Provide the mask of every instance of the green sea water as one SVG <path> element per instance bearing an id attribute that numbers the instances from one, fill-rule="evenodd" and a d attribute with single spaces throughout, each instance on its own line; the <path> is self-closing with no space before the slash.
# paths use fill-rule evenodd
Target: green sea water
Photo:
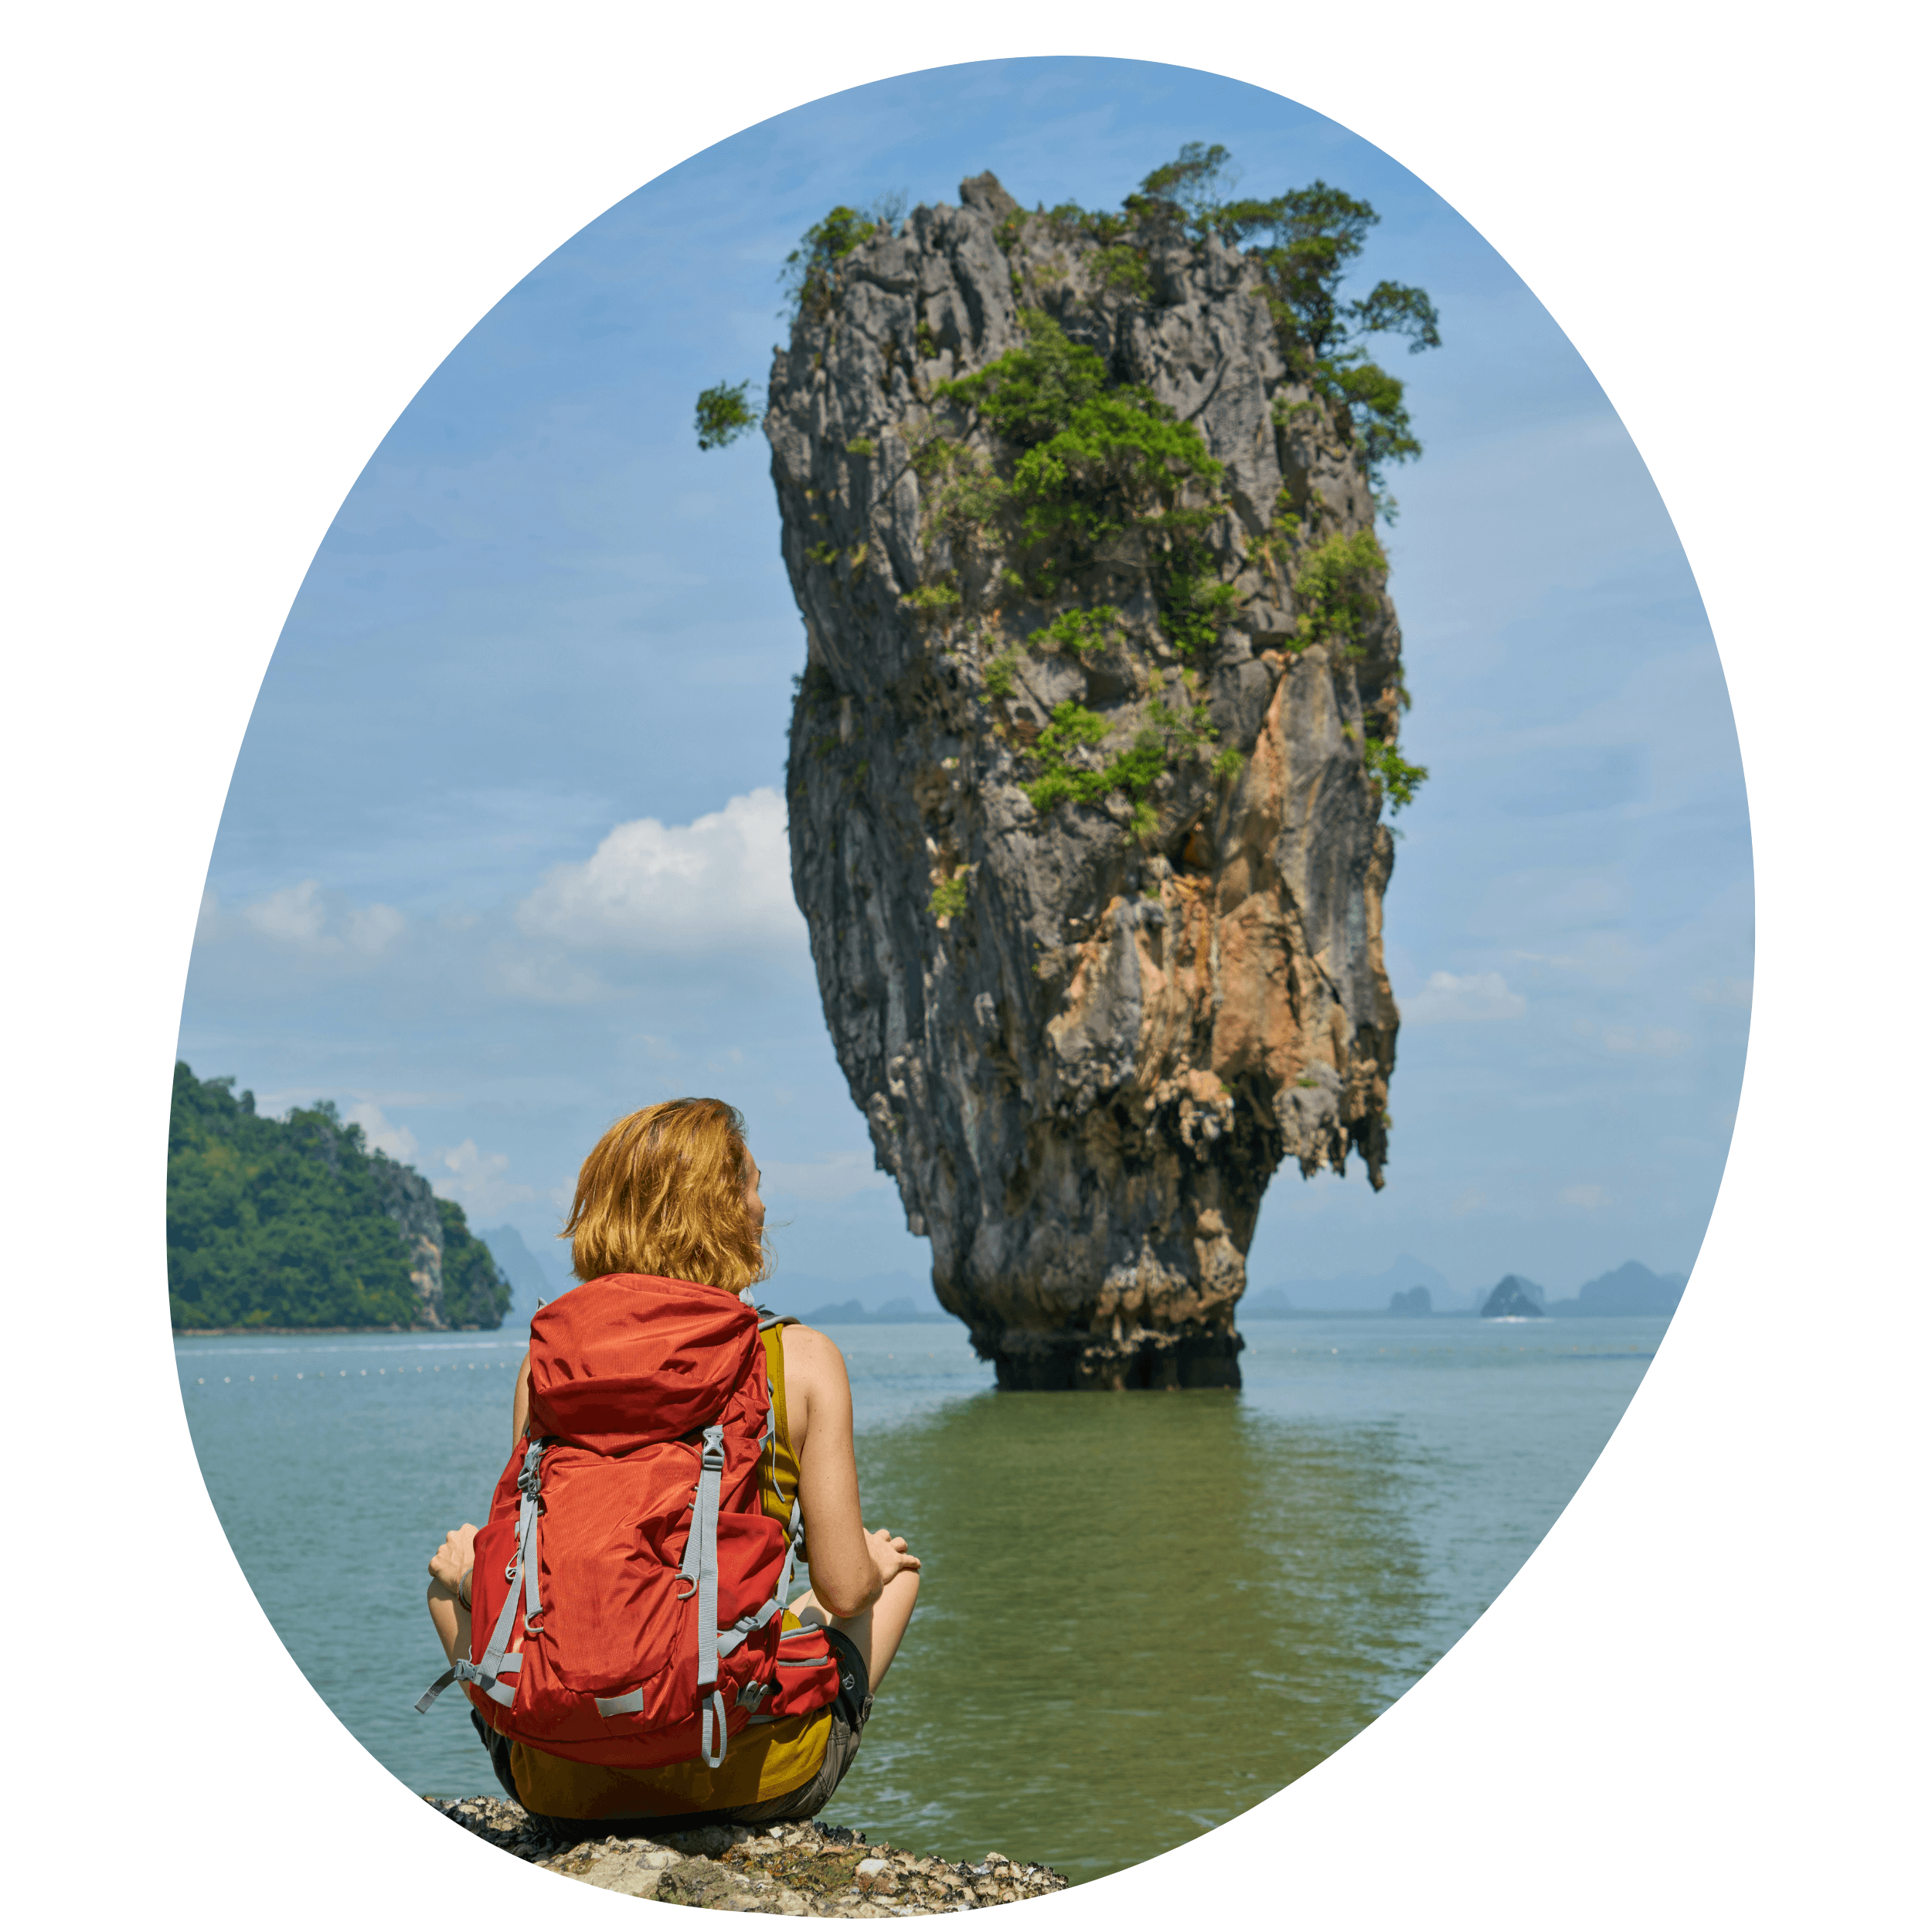
<path id="1" fill-rule="evenodd" d="M 1661 1317 L 1507 1322 L 1361 1315 L 1252 1321 L 1242 1392 L 1001 1394 L 953 1324 L 835 1328 L 852 1372 L 867 1522 L 905 1535 L 924 1561 L 920 1611 L 876 1706 L 859 1760 L 823 1817 L 923 1852 L 975 1859 L 992 1849 L 1087 1879 L 1134 1863 L 1211 1828 L 1291 1781 L 1370 1722 L 1468 1628 L 1553 1522 L 1610 1435 L 1664 1331 Z M 510 1335 L 183 1338 L 176 1353 L 194 1442 L 219 1515 L 263 1609 L 317 1692 L 371 1753 L 413 1791 L 457 1795 L 496 1788 L 459 1699 L 447 1696 L 422 1717 L 410 1706 L 442 1661 L 423 1609 L 424 1563 L 447 1528 L 481 1517 L 510 1444 L 510 1391 L 521 1343 Z"/>

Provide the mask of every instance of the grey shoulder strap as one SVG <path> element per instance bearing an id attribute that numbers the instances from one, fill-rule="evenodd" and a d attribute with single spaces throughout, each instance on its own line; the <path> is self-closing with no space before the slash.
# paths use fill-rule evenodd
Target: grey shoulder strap
<path id="1" fill-rule="evenodd" d="M 538 1585 L 537 1538 L 541 1508 L 541 1459 L 549 1439 L 539 1437 L 530 1443 L 517 1484 L 522 1496 L 515 1552 L 505 1573 L 509 1587 L 481 1661 L 473 1665 L 468 1658 L 457 1659 L 415 1702 L 417 1713 L 426 1713 L 445 1688 L 455 1681 L 476 1683 L 493 1701 L 507 1706 L 515 1702 L 515 1685 L 502 1681 L 521 1672 L 521 1655 L 509 1653 L 508 1647 L 515 1625 L 521 1581 L 526 1634 L 541 1634 L 541 1607 Z"/>

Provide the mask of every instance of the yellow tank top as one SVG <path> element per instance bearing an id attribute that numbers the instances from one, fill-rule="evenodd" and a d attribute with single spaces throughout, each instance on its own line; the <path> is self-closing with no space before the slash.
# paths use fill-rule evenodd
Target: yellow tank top
<path id="1" fill-rule="evenodd" d="M 713 1772 L 699 1757 L 668 1766 L 631 1769 L 579 1764 L 512 1740 L 509 1750 L 512 1774 L 526 1809 L 559 1818 L 590 1818 L 683 1815 L 764 1802 L 794 1791 L 815 1777 L 823 1762 L 832 1717 L 830 1706 L 769 1724 L 749 1726 L 732 1740 L 723 1764 Z M 781 1326 L 775 1325 L 763 1332 L 777 1434 L 760 1480 L 760 1499 L 767 1514 L 787 1525 L 799 1479 L 786 1407 Z M 795 1629 L 799 1621 L 787 1610 L 783 1627 Z"/>

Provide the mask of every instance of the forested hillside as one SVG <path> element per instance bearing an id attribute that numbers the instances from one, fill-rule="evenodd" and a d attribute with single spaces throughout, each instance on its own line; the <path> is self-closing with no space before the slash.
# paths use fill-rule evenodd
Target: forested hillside
<path id="1" fill-rule="evenodd" d="M 185 1062 L 176 1064 L 168 1156 L 167 1243 L 172 1321 L 175 1328 L 495 1328 L 502 1324 L 512 1292 L 485 1246 L 469 1231 L 461 1206 L 434 1196 L 424 1177 L 366 1145 L 361 1128 L 342 1121 L 333 1103 L 324 1100 L 278 1120 L 257 1113 L 252 1093 L 234 1094 L 233 1077 L 199 1080 Z"/>

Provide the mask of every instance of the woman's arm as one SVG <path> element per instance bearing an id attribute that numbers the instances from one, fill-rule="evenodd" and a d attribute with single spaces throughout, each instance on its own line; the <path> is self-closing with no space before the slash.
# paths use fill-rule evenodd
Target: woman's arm
<path id="1" fill-rule="evenodd" d="M 810 1579 L 814 1594 L 827 1613 L 840 1618 L 857 1617 L 872 1605 L 895 1576 L 920 1569 L 920 1560 L 906 1552 L 903 1541 L 883 1529 L 868 1533 L 863 1526 L 855 1462 L 850 1389 L 842 1355 L 829 1338 L 808 1328 L 788 1325 L 783 1332 L 787 1429 L 800 1471 L 800 1504 L 807 1531 Z"/>
<path id="2" fill-rule="evenodd" d="M 429 1562 L 428 1608 L 448 1661 L 454 1663 L 458 1655 L 468 1655 L 471 1640 L 470 1591 L 476 1526 L 466 1523 L 451 1532 Z"/>
<path id="3" fill-rule="evenodd" d="M 529 1421 L 530 1357 L 527 1349 L 517 1371 L 513 1395 L 513 1446 L 523 1440 Z"/>

